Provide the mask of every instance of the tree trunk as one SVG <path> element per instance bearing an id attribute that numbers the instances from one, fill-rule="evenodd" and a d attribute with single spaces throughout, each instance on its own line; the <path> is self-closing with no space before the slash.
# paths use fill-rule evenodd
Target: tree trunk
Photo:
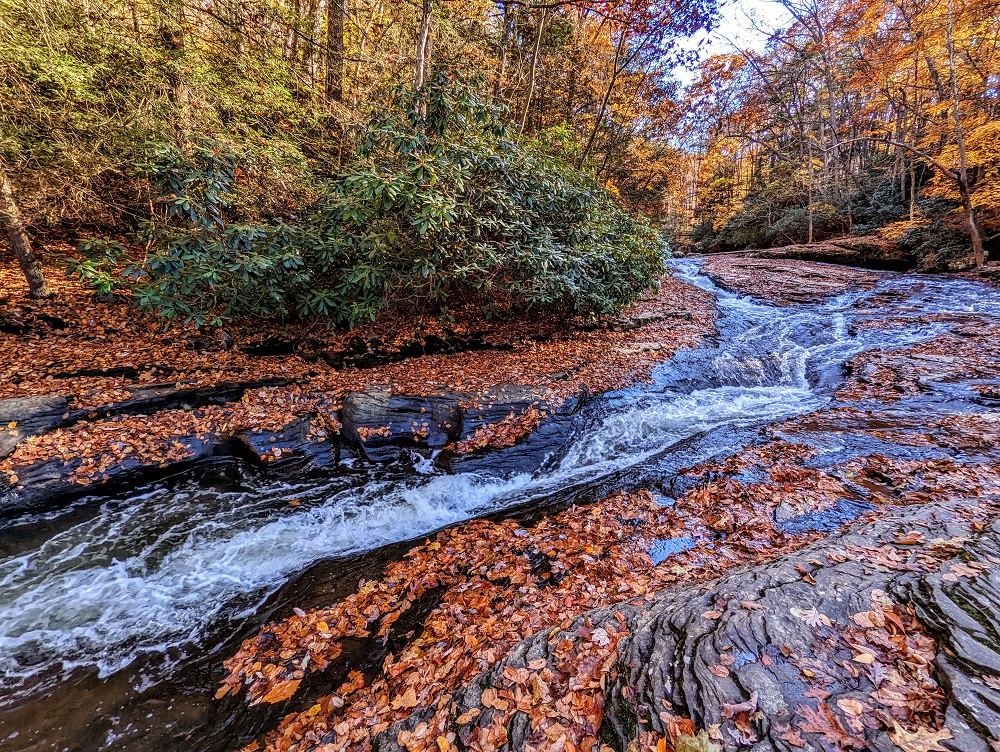
<path id="1" fill-rule="evenodd" d="M 607 86 L 591 133 L 584 151 L 579 160 L 578 167 L 582 167 L 590 155 L 593 148 L 614 87 L 620 72 L 619 65 L 628 29 L 623 27 L 620 33 L 620 38 L 617 45 L 610 79 Z"/>
<path id="2" fill-rule="evenodd" d="M 325 93 L 328 101 L 343 102 L 344 28 L 344 4 L 347 0 L 327 0 L 327 44 Z"/>
<path id="3" fill-rule="evenodd" d="M 509 54 L 509 48 L 513 34 L 512 28 L 516 21 L 517 12 L 519 6 L 515 5 L 512 10 L 508 3 L 503 3 L 502 31 L 500 37 L 499 66 L 496 82 L 494 88 L 494 103 L 500 103 L 506 78 Z"/>
<path id="4" fill-rule="evenodd" d="M 540 15 L 536 32 L 536 36 L 532 56 L 529 77 L 529 86 L 526 98 L 520 129 L 521 133 L 524 131 L 530 109 L 536 82 L 537 66 L 540 50 L 540 46 L 547 10 L 547 8 L 543 8 Z"/>
<path id="5" fill-rule="evenodd" d="M 807 142 L 809 147 L 808 168 L 808 234 L 807 243 L 812 244 L 814 240 L 814 225 L 813 202 L 813 168 L 812 141 Z"/>
<path id="6" fill-rule="evenodd" d="M 947 42 L 955 136 L 959 154 L 958 182 L 968 231 L 973 248 L 974 260 L 977 268 L 981 268 L 985 261 L 985 253 L 977 225 L 975 209 L 971 199 L 968 178 L 967 159 L 963 128 L 961 122 L 960 101 L 955 60 L 953 25 L 953 0 L 948 0 L 947 33 Z"/>
<path id="7" fill-rule="evenodd" d="M 169 22 L 160 27 L 159 34 L 167 58 L 166 75 L 169 87 L 169 97 L 174 107 L 173 126 L 178 144 L 184 145 L 191 131 L 191 98 L 185 59 L 184 28 L 185 20 L 183 4 L 178 2 L 170 2 L 169 7 Z"/>
<path id="8" fill-rule="evenodd" d="M 23 273 L 28 283 L 30 296 L 34 298 L 43 298 L 50 297 L 52 293 L 46 282 L 40 265 L 35 257 L 19 210 L 13 196 L 13 191 L 3 165 L 0 163 L 0 222 L 4 227 L 11 247 L 18 260 Z"/>
<path id="9" fill-rule="evenodd" d="M 426 81 L 429 66 L 431 21 L 432 15 L 432 5 L 431 0 L 423 0 L 420 29 L 418 40 L 415 68 L 415 88 L 420 88 Z"/>

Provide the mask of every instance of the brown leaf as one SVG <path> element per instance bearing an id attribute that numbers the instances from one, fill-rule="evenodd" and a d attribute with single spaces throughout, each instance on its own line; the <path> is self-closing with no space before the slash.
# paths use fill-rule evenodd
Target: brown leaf
<path id="1" fill-rule="evenodd" d="M 846 713 L 853 716 L 860 717 L 865 710 L 866 706 L 859 700 L 851 698 L 841 698 L 836 701 L 837 706 Z"/>
<path id="2" fill-rule="evenodd" d="M 457 725 L 462 725 L 466 724 L 479 715 L 480 715 L 481 711 L 478 707 L 474 707 L 457 717 L 456 722 Z"/>
<path id="3" fill-rule="evenodd" d="M 732 718 L 738 713 L 744 712 L 751 714 L 757 710 L 758 693 L 754 690 L 750 695 L 749 699 L 741 703 L 733 704 L 721 704 L 720 711 L 723 717 L 728 719 Z"/>
<path id="4" fill-rule="evenodd" d="M 396 698 L 391 702 L 391 706 L 394 710 L 409 709 L 416 707 L 418 703 L 416 692 L 414 688 L 410 687 L 400 696 Z"/>
<path id="5" fill-rule="evenodd" d="M 296 692 L 301 681 L 301 679 L 284 680 L 275 685 L 261 698 L 261 702 L 272 704 L 284 701 L 289 698 Z"/>

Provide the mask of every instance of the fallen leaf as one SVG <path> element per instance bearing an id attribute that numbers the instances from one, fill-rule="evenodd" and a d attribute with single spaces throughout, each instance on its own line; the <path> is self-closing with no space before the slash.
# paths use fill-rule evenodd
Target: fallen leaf
<path id="1" fill-rule="evenodd" d="M 720 711 L 723 717 L 729 719 L 741 712 L 752 713 L 757 710 L 758 693 L 754 690 L 750 695 L 749 699 L 741 703 L 733 704 L 721 704 Z"/>
<path id="2" fill-rule="evenodd" d="M 865 709 L 864 703 L 852 698 L 841 698 L 836 701 L 837 706 L 841 708 L 844 712 L 854 716 L 861 716 Z"/>
<path id="3" fill-rule="evenodd" d="M 713 743 L 706 731 L 702 730 L 695 736 L 683 735 L 679 738 L 674 746 L 676 752 L 722 752 L 723 746 Z"/>
<path id="4" fill-rule="evenodd" d="M 895 730 L 889 733 L 890 740 L 905 752 L 948 752 L 946 748 L 940 745 L 941 741 L 953 738 L 951 731 L 945 728 L 936 731 L 925 727 L 918 727 L 916 731 L 911 732 L 896 724 Z"/>
<path id="5" fill-rule="evenodd" d="M 416 692 L 414 688 L 410 687 L 400 696 L 396 698 L 391 702 L 391 706 L 394 710 L 409 709 L 416 707 L 418 703 Z"/>
<path id="6" fill-rule="evenodd" d="M 284 680 L 276 684 L 270 689 L 270 691 L 261 698 L 261 702 L 272 704 L 284 701 L 289 698 L 296 692 L 298 687 L 301 682 L 301 679 Z"/>
<path id="7" fill-rule="evenodd" d="M 706 619 L 715 620 L 719 619 L 723 614 L 723 612 L 716 610 L 710 610 L 702 613 L 701 616 Z"/>
<path id="8" fill-rule="evenodd" d="M 795 617 L 800 619 L 813 628 L 818 628 L 821 626 L 832 627 L 832 621 L 825 615 L 819 612 L 816 607 L 809 609 L 804 609 L 793 607 L 789 612 Z"/>

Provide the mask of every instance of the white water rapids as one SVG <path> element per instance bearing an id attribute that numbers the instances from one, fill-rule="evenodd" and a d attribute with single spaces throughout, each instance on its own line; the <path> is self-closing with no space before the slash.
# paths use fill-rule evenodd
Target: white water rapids
<path id="1" fill-rule="evenodd" d="M 973 282 L 888 275 L 874 291 L 848 293 L 823 304 L 775 308 L 720 290 L 698 272 L 697 262 L 676 262 L 677 273 L 716 295 L 720 311 L 718 343 L 680 355 L 660 368 L 653 385 L 604 396 L 589 407 L 588 423 L 562 458 L 538 475 L 503 478 L 378 469 L 297 486 L 272 481 L 254 489 L 152 488 L 128 498 L 83 504 L 66 516 L 25 517 L 0 535 L 0 705 L 57 682 L 75 667 L 94 667 L 102 676 L 118 672 L 144 653 L 168 653 L 178 658 L 196 649 L 210 625 L 244 619 L 293 574 L 322 559 L 373 549 L 576 483 L 588 482 L 636 465 L 684 439 L 719 426 L 752 426 L 813 410 L 828 404 L 843 362 L 866 347 L 897 347 L 938 335 L 950 326 L 942 322 L 876 330 L 851 328 L 854 320 L 933 313 L 1000 313 L 1000 294 Z M 890 308 L 878 308 L 874 296 L 882 291 L 904 292 Z M 167 660 L 146 680 L 154 682 L 171 670 Z"/>

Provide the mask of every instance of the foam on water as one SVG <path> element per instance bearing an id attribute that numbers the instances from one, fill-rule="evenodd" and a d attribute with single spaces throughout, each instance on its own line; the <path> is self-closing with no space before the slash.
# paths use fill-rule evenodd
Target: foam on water
<path id="1" fill-rule="evenodd" d="M 0 675 L 7 691 L 50 669 L 54 658 L 67 670 L 79 665 L 95 665 L 103 676 L 121 669 L 142 652 L 195 641 L 200 631 L 224 610 L 234 620 L 244 616 L 291 574 L 322 558 L 367 550 L 426 532 L 469 517 L 497 494 L 515 490 L 529 481 L 528 476 L 486 480 L 471 475 L 437 476 L 406 481 L 375 481 L 339 489 L 273 485 L 255 494 L 202 491 L 178 493 L 157 490 L 129 500 L 107 502 L 93 519 L 57 534 L 39 548 L 0 563 Z"/>
<path id="2" fill-rule="evenodd" d="M 956 311 L 1000 313 L 1000 295 L 970 281 L 889 278 L 871 292 L 851 292 L 820 305 L 773 308 L 721 290 L 699 274 L 696 262 L 677 262 L 677 273 L 716 295 L 721 314 L 717 340 L 698 350 L 681 353 L 656 372 L 653 385 L 603 397 L 588 425 L 558 463 L 537 477 L 489 478 L 471 474 L 441 475 L 426 459 L 417 461 L 417 472 L 375 471 L 304 485 L 273 483 L 248 491 L 155 489 L 130 499 L 106 501 L 95 514 L 0 562 L 0 703 L 40 687 L 75 666 L 92 666 L 105 675 L 120 670 L 142 653 L 180 650 L 196 645 L 210 624 L 246 616 L 293 574 L 322 559 L 367 550 L 414 536 L 582 479 L 590 480 L 634 464 L 710 427 L 758 425 L 819 408 L 830 400 L 828 374 L 837 372 L 846 359 L 868 347 L 896 347 L 938 335 L 949 327 L 944 322 L 851 334 L 850 321 L 878 313 L 863 302 L 878 292 L 902 293 L 907 315 Z"/>

